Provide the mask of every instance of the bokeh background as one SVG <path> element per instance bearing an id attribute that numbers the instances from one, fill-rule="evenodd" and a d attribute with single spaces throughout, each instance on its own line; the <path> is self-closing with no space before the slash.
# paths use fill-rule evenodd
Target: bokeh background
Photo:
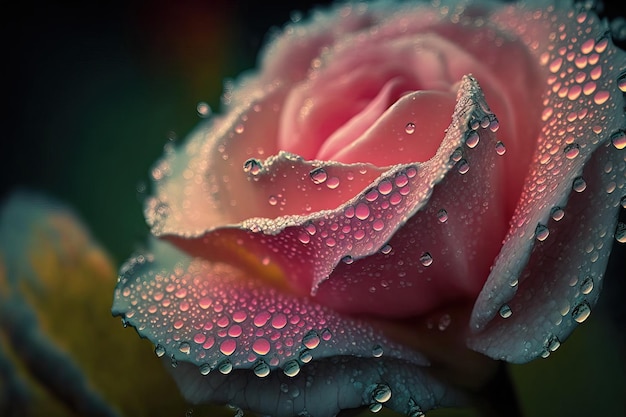
<path id="1" fill-rule="evenodd" d="M 149 191 L 149 168 L 162 154 L 165 143 L 181 141 L 199 120 L 196 105 L 206 101 L 215 112 L 219 112 L 223 82 L 256 65 L 256 55 L 270 33 L 312 7 L 330 1 L 303 1 L 266 4 L 252 1 L 168 1 L 46 2 L 38 0 L 13 4 L 11 12 L 4 11 L 1 18 L 3 123 L 0 153 L 0 199 L 19 187 L 41 191 L 73 207 L 117 267 L 135 250 L 142 246 L 148 233 L 142 214 L 142 200 Z M 559 416 L 626 415 L 626 380 L 624 292 L 626 245 L 616 244 L 601 303 L 586 323 L 549 359 L 511 368 L 525 416 Z M 116 347 L 102 352 L 101 343 L 93 340 L 81 347 L 94 353 L 80 360 L 94 362 L 88 371 L 97 389 L 127 416 L 215 416 L 217 409 L 188 406 L 151 352 L 151 346 L 108 314 L 114 283 L 113 279 L 101 285 L 107 290 L 88 295 L 104 310 L 99 319 L 116 330 L 101 336 Z M 40 390 L 51 415 L 71 415 L 62 405 Z M 620 9 L 608 3 L 605 14 L 615 17 Z M 146 360 L 140 363 L 132 359 L 145 352 Z M 471 415 L 464 412 L 438 413 L 434 415 Z M 224 409 L 218 413 L 232 416 L 235 411 Z"/>

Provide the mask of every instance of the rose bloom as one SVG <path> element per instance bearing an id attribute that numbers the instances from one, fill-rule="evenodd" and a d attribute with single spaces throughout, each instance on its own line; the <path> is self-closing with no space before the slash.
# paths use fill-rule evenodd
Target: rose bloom
<path id="1" fill-rule="evenodd" d="M 561 6 L 529 6 L 521 4 L 426 5 L 380 2 L 369 4 L 342 4 L 286 26 L 264 51 L 259 69 L 226 88 L 223 113 L 202 123 L 181 147 L 169 150 L 153 170 L 155 193 L 146 203 L 145 215 L 154 235 L 150 252 L 136 255 L 122 268 L 112 310 L 155 344 L 155 353 L 173 363 L 172 373 L 185 397 L 193 403 L 225 403 L 271 416 L 333 416 L 345 409 L 387 407 L 414 417 L 435 407 L 463 404 L 496 374 L 496 360 L 520 363 L 551 355 L 596 305 L 613 239 L 624 239 L 616 217 L 625 199 L 626 143 L 624 105 L 626 54 L 613 45 L 606 26 L 591 10 Z"/>

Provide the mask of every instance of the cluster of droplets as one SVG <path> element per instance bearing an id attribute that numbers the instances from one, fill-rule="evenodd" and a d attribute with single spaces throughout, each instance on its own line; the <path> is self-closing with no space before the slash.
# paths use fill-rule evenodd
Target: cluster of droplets
<path id="1" fill-rule="evenodd" d="M 150 270 L 142 273 L 141 268 L 152 265 L 143 256 L 135 258 L 125 267 L 115 294 L 114 311 L 124 312 L 124 319 L 155 343 L 155 354 L 159 357 L 169 357 L 174 368 L 181 360 L 197 364 L 201 376 L 216 371 L 226 375 L 236 368 L 251 369 L 258 378 L 267 377 L 273 369 L 280 368 L 287 377 L 296 377 L 304 365 L 319 357 L 347 354 L 374 358 L 382 356 L 382 343 L 388 344 L 384 337 L 378 336 L 367 325 L 337 316 L 334 312 L 310 303 L 305 299 L 293 299 L 252 283 L 243 284 L 232 270 L 216 270 L 213 265 L 197 260 L 185 267 L 179 264 L 172 272 Z M 388 351 L 392 357 L 400 352 L 389 343 Z M 357 347 L 352 344 L 355 340 L 361 341 Z"/>

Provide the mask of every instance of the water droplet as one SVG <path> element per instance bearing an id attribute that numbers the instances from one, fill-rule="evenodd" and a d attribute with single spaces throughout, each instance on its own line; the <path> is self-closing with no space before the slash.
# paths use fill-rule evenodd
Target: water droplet
<path id="1" fill-rule="evenodd" d="M 209 374 L 211 370 L 211 369 L 210 365 L 205 363 L 206 364 L 202 364 L 199 368 L 200 373 L 205 376 Z"/>
<path id="2" fill-rule="evenodd" d="M 377 358 L 382 356 L 383 354 L 383 350 L 382 346 L 378 345 L 377 345 L 373 347 L 372 352 L 372 356 L 376 357 Z"/>
<path id="3" fill-rule="evenodd" d="M 170 364 L 172 368 L 176 368 L 178 366 L 178 362 L 176 358 L 172 355 L 170 359 Z"/>
<path id="4" fill-rule="evenodd" d="M 285 314 L 279 313 L 272 318 L 271 324 L 275 329 L 279 330 L 285 327 L 287 323 L 287 318 Z"/>
<path id="5" fill-rule="evenodd" d="M 375 388 L 372 393 L 372 399 L 379 403 L 384 403 L 390 400 L 392 395 L 391 388 L 386 384 L 378 384 Z"/>
<path id="6" fill-rule="evenodd" d="M 253 346 L 252 348 L 255 353 L 259 355 L 266 355 L 269 353 L 270 349 L 270 344 L 268 340 L 264 338 L 259 338 L 254 341 Z"/>
<path id="7" fill-rule="evenodd" d="M 511 317 L 512 313 L 512 310 L 508 304 L 504 304 L 500 309 L 499 312 L 500 316 L 505 319 Z"/>
<path id="8" fill-rule="evenodd" d="M 572 187 L 574 191 L 579 192 L 583 192 L 586 188 L 586 184 L 585 180 L 581 177 L 576 177 L 573 182 L 573 186 Z"/>
<path id="9" fill-rule="evenodd" d="M 329 341 L 332 337 L 332 335 L 331 331 L 327 328 L 326 328 L 322 330 L 321 338 L 325 341 Z"/>
<path id="10" fill-rule="evenodd" d="M 262 163 L 256 159 L 253 158 L 246 160 L 243 166 L 243 171 L 252 175 L 258 175 L 261 171 L 263 168 Z"/>
<path id="11" fill-rule="evenodd" d="M 295 377 L 300 371 L 300 367 L 299 363 L 295 360 L 287 361 L 284 365 L 283 371 L 287 376 L 291 377 Z"/>
<path id="12" fill-rule="evenodd" d="M 306 349 L 302 351 L 299 356 L 299 359 L 301 362 L 306 364 L 312 360 L 312 355 L 310 351 Z"/>
<path id="13" fill-rule="evenodd" d="M 393 186 L 391 182 L 388 180 L 384 180 L 379 183 L 379 184 L 377 188 L 381 195 L 387 195 L 393 190 Z"/>
<path id="14" fill-rule="evenodd" d="M 625 196 L 620 199 L 620 204 L 622 208 L 626 208 L 626 196 Z"/>
<path id="15" fill-rule="evenodd" d="M 495 144 L 496 153 L 501 156 L 505 154 L 506 152 L 506 148 L 503 142 L 499 141 Z"/>
<path id="16" fill-rule="evenodd" d="M 616 240 L 620 243 L 626 243 L 626 224 L 622 222 L 618 222 L 614 236 Z"/>
<path id="17" fill-rule="evenodd" d="M 327 180 L 328 176 L 327 172 L 322 168 L 317 168 L 311 171 L 310 171 L 309 175 L 311 179 L 314 184 L 321 184 L 323 183 Z"/>
<path id="18" fill-rule="evenodd" d="M 364 220 L 368 218 L 370 214 L 370 210 L 368 206 L 364 203 L 360 203 L 356 206 L 355 211 L 355 216 L 360 220 Z"/>
<path id="19" fill-rule="evenodd" d="M 613 146 L 619 150 L 626 148 L 626 132 L 622 130 L 618 130 L 618 131 L 612 134 L 610 138 L 613 145 Z"/>
<path id="20" fill-rule="evenodd" d="M 441 316 L 438 323 L 438 329 L 441 331 L 443 331 L 447 329 L 451 322 L 451 317 L 449 314 L 445 314 Z"/>
<path id="21" fill-rule="evenodd" d="M 583 323 L 589 316 L 591 313 L 591 309 L 589 305 L 586 301 L 584 301 L 578 305 L 573 309 L 572 313 L 572 317 L 575 321 L 579 323 Z"/>
<path id="22" fill-rule="evenodd" d="M 549 235 L 549 231 L 547 227 L 545 226 L 546 225 L 538 224 L 535 231 L 535 235 L 536 239 L 540 241 L 544 241 Z"/>
<path id="23" fill-rule="evenodd" d="M 340 184 L 340 179 L 337 177 L 330 177 L 326 182 L 326 186 L 330 189 L 336 189 Z"/>
<path id="24" fill-rule="evenodd" d="M 463 175 L 464 174 L 466 174 L 469 170 L 469 164 L 465 159 L 461 159 L 458 163 L 457 166 L 458 172 Z"/>
<path id="25" fill-rule="evenodd" d="M 433 263 L 433 259 L 430 253 L 428 252 L 424 252 L 419 259 L 422 265 L 426 267 L 430 266 Z"/>
<path id="26" fill-rule="evenodd" d="M 181 344 L 180 342 L 179 348 L 180 352 L 185 354 L 189 354 L 191 350 L 190 344 L 186 342 L 182 342 Z"/>
<path id="27" fill-rule="evenodd" d="M 384 254 L 389 254 L 392 250 L 392 246 L 388 244 L 385 244 L 380 250 L 381 253 Z"/>
<path id="28" fill-rule="evenodd" d="M 210 106 L 205 102 L 199 102 L 196 107 L 196 109 L 198 116 L 202 118 L 206 118 L 210 116 L 212 112 Z"/>
<path id="29" fill-rule="evenodd" d="M 320 340 L 320 338 L 316 331 L 313 330 L 309 332 L 303 337 L 302 343 L 306 348 L 310 349 L 314 349 L 319 346 Z"/>
<path id="30" fill-rule="evenodd" d="M 478 144 L 480 139 L 479 135 L 477 131 L 471 130 L 473 131 L 470 131 L 466 138 L 465 144 L 470 148 L 475 148 Z"/>
<path id="31" fill-rule="evenodd" d="M 253 371 L 256 376 L 262 378 L 268 376 L 270 373 L 270 368 L 268 364 L 264 361 L 263 360 L 259 360 L 255 365 L 253 368 Z"/>
<path id="32" fill-rule="evenodd" d="M 573 143 L 568 145 L 564 148 L 564 153 L 567 159 L 573 159 L 577 157 L 580 153 L 580 147 L 577 143 Z"/>
<path id="33" fill-rule="evenodd" d="M 384 222 L 380 219 L 376 219 L 372 224 L 372 226 L 373 230 L 378 231 L 384 230 L 383 229 L 385 225 Z"/>
<path id="34" fill-rule="evenodd" d="M 445 223 L 448 219 L 448 214 L 446 210 L 444 209 L 440 209 L 437 213 L 437 218 L 440 223 Z"/>
<path id="35" fill-rule="evenodd" d="M 565 214 L 563 209 L 557 206 L 558 207 L 553 207 L 551 211 L 551 215 L 552 219 L 556 221 L 559 221 L 564 217 L 564 213 Z"/>
<path id="36" fill-rule="evenodd" d="M 550 352 L 554 352 L 555 351 L 559 348 L 561 344 L 559 338 L 555 335 L 551 334 L 553 335 L 549 335 L 549 336 L 544 343 L 544 348 Z"/>
<path id="37" fill-rule="evenodd" d="M 236 341 L 232 339 L 226 339 L 221 343 L 220 348 L 221 353 L 227 356 L 231 355 L 235 352 L 236 348 Z"/>
<path id="38" fill-rule="evenodd" d="M 225 360 L 219 364 L 217 368 L 218 368 L 219 372 L 225 375 L 230 373 L 232 371 L 233 367 L 232 363 L 228 360 Z"/>
<path id="39" fill-rule="evenodd" d="M 268 198 L 268 203 L 272 206 L 276 206 L 278 202 L 278 198 L 275 196 L 274 195 L 270 195 Z"/>
<path id="40" fill-rule="evenodd" d="M 408 134 L 413 134 L 415 131 L 416 127 L 414 123 L 410 122 L 406 124 L 405 128 L 405 132 Z"/>
<path id="41" fill-rule="evenodd" d="M 610 95 L 609 91 L 603 90 L 599 90 L 594 96 L 594 101 L 597 105 L 601 105 L 605 103 L 610 97 Z"/>
<path id="42" fill-rule="evenodd" d="M 593 289 L 594 284 L 593 282 L 593 278 L 590 276 L 588 276 L 581 282 L 580 287 L 581 293 L 586 295 L 590 293 Z"/>
<path id="43" fill-rule="evenodd" d="M 158 344 L 155 348 L 155 353 L 157 357 L 161 357 L 165 355 L 166 351 L 166 350 L 162 345 Z"/>
<path id="44" fill-rule="evenodd" d="M 617 79 L 617 83 L 618 87 L 622 92 L 626 93 L 626 73 L 624 73 Z"/>
<path id="45" fill-rule="evenodd" d="M 377 413 L 382 410 L 383 406 L 382 404 L 378 403 L 374 403 L 369 406 L 369 410 L 373 413 Z"/>

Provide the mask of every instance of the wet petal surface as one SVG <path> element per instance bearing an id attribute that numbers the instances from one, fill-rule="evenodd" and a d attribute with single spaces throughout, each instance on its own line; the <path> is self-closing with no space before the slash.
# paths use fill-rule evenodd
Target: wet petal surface
<path id="1" fill-rule="evenodd" d="M 470 346 L 493 357 L 515 362 L 524 362 L 539 356 L 549 356 L 578 324 L 584 321 L 597 301 L 612 242 L 620 204 L 625 194 L 626 175 L 623 131 L 626 121 L 623 110 L 624 98 L 616 82 L 626 69 L 626 54 L 614 47 L 606 34 L 606 28 L 593 13 L 569 11 L 568 20 L 555 22 L 548 13 L 528 13 L 526 20 L 532 18 L 536 24 L 527 25 L 513 12 L 503 13 L 494 20 L 519 28 L 520 36 L 536 39 L 533 27 L 547 27 L 550 33 L 549 39 L 559 38 L 563 46 L 556 48 L 548 43 L 539 43 L 535 51 L 541 64 L 549 71 L 544 96 L 543 128 L 528 178 L 501 252 L 485 286 L 476 303 L 471 322 L 472 329 L 476 334 L 470 339 Z"/>

